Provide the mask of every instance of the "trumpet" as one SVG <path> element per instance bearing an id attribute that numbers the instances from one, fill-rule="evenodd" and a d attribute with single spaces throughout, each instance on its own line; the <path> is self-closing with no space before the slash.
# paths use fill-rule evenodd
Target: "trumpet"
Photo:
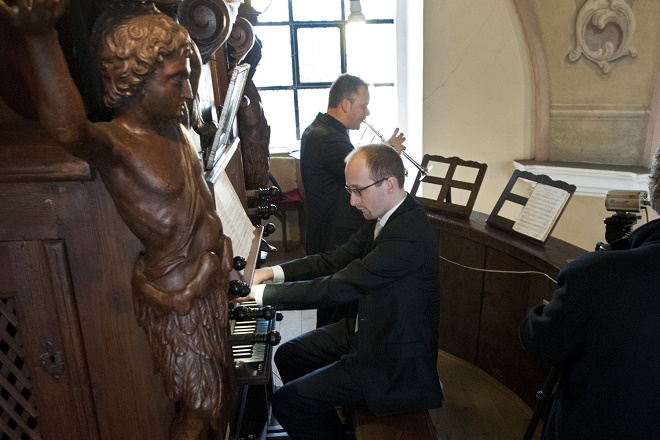
<path id="1" fill-rule="evenodd" d="M 407 154 L 405 150 L 402 150 L 400 154 L 410 161 L 420 172 L 421 176 L 419 180 L 423 180 L 428 174 L 431 170 L 432 167 L 425 167 L 415 161 L 412 157 Z M 388 143 L 387 139 L 385 139 L 383 135 L 364 119 L 362 122 L 384 143 Z"/>

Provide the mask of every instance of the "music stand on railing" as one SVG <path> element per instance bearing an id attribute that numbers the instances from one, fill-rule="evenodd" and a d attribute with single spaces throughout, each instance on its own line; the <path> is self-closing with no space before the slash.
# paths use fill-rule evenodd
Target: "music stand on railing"
<path id="1" fill-rule="evenodd" d="M 433 167 L 433 175 L 429 172 L 423 179 L 419 171 L 410 195 L 415 197 L 424 207 L 430 210 L 455 214 L 469 219 L 487 168 L 487 164 L 464 160 L 457 157 L 447 157 L 425 154 L 421 166 L 428 169 L 431 162 L 445 165 Z M 435 199 L 416 195 L 421 184 L 440 185 L 439 193 Z M 466 204 L 457 203 L 455 193 L 453 201 L 451 192 L 452 188 L 468 192 Z M 459 174 L 469 174 L 472 179 L 458 178 Z M 437 175 L 445 169 L 447 170 L 443 176 Z M 468 173 L 461 173 L 467 168 Z"/>
<path id="2" fill-rule="evenodd" d="M 554 180 L 545 175 L 538 175 L 525 171 L 515 170 L 486 222 L 491 225 L 540 245 L 544 245 L 552 232 L 572 195 L 576 190 L 576 186 L 562 181 Z M 500 214 L 506 202 L 520 207 L 521 210 L 516 220 Z M 532 190 L 530 196 L 515 192 L 519 182 L 528 182 Z"/>

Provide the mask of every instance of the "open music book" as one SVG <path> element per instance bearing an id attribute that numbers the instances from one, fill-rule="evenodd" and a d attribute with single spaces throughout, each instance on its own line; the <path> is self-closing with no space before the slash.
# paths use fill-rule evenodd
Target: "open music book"
<path id="1" fill-rule="evenodd" d="M 561 181 L 556 181 L 545 175 L 537 175 L 527 172 L 516 170 L 513 174 L 492 212 L 488 218 L 487 223 L 540 244 L 545 243 L 550 235 L 576 188 L 575 186 Z M 515 220 L 499 214 L 505 203 L 511 203 L 522 207 Z M 519 179 L 529 184 L 531 188 L 531 193 L 528 197 L 514 192 L 514 188 Z"/>
<path id="2" fill-rule="evenodd" d="M 540 241 L 546 241 L 546 240 L 568 200 L 570 195 L 567 191 L 556 187 L 539 183 L 536 183 L 533 191 L 526 204 L 512 227 L 514 231 Z"/>
<path id="3" fill-rule="evenodd" d="M 223 228 L 223 233 L 231 239 L 232 243 L 233 252 L 235 256 L 240 256 L 247 258 L 250 253 L 253 243 L 255 228 L 246 213 L 240 201 L 226 172 L 223 171 L 214 183 L 214 196 L 216 204 L 216 209 L 221 220 Z"/>

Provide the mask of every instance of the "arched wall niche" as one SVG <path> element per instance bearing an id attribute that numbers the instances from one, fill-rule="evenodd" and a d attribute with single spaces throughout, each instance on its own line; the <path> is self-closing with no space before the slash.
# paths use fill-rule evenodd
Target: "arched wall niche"
<path id="1" fill-rule="evenodd" d="M 660 30 L 657 24 L 660 7 L 652 2 L 629 0 L 563 0 L 549 3 L 538 0 L 511 0 L 518 15 L 528 51 L 532 81 L 532 160 L 539 161 L 598 164 L 648 168 L 660 139 L 660 87 L 659 60 Z"/>

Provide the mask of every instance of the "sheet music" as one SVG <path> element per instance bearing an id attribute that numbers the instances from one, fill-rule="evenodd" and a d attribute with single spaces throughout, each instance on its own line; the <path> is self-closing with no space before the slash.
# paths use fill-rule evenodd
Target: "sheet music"
<path id="1" fill-rule="evenodd" d="M 227 174 L 223 171 L 214 184 L 214 189 L 216 208 L 221 220 L 224 234 L 231 238 L 234 255 L 247 258 L 250 252 L 254 235 L 255 227 L 251 222 L 240 201 Z"/>
<path id="2" fill-rule="evenodd" d="M 513 226 L 512 230 L 544 242 L 559 216 L 569 197 L 569 193 L 563 189 L 548 185 L 537 183 L 532 193 Z"/>

